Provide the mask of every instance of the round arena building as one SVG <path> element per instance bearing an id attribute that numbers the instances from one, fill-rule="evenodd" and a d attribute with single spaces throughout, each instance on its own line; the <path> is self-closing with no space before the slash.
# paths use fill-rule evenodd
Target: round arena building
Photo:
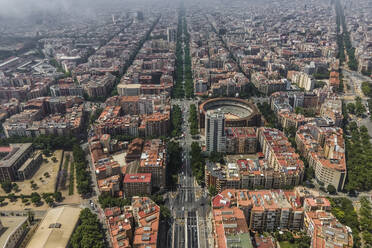
<path id="1" fill-rule="evenodd" d="M 257 107 L 252 103 L 246 100 L 238 98 L 226 97 L 221 98 L 216 98 L 210 99 L 202 103 L 199 107 L 199 124 L 200 128 L 205 128 L 205 118 L 207 111 L 219 109 L 225 116 L 225 127 L 246 127 L 261 126 L 261 116 L 259 111 Z"/>

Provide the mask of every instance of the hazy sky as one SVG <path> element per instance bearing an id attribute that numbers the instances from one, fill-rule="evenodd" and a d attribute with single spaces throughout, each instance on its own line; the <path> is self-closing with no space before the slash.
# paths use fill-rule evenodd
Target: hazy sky
<path id="1" fill-rule="evenodd" d="M 107 4 L 116 4 L 125 2 L 125 0 L 0 0 L 0 16 L 5 17 L 9 16 L 16 17 L 23 17 L 35 12 L 42 11 L 50 12 L 57 11 L 66 11 L 84 9 L 91 8 L 98 5 L 107 6 Z"/>

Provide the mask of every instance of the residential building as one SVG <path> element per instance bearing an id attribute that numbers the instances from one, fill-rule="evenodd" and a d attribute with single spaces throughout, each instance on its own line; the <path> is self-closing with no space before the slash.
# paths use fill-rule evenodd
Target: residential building
<path id="1" fill-rule="evenodd" d="M 303 224 L 304 212 L 298 199 L 295 195 L 293 191 L 271 190 L 256 190 L 252 191 L 246 190 L 226 189 L 212 199 L 212 209 L 218 209 L 237 208 L 243 211 L 248 228 L 255 231 L 272 231 L 280 229 L 281 230 L 301 230 Z"/>
<path id="2" fill-rule="evenodd" d="M 249 127 L 227 127 L 226 129 L 225 127 L 226 139 L 226 153 L 231 154 L 244 154 L 251 153 L 249 154 L 255 153 L 257 152 L 258 142 L 255 128 Z"/>
<path id="3" fill-rule="evenodd" d="M 131 197 L 135 195 L 151 195 L 152 186 L 151 181 L 151 173 L 138 173 L 134 174 L 126 174 L 124 178 L 123 184 L 123 188 L 125 197 Z"/>
<path id="4" fill-rule="evenodd" d="M 332 213 L 321 210 L 311 211 L 305 213 L 304 223 L 304 227 L 308 235 L 312 238 L 311 243 L 311 248 L 328 247 L 335 248 L 340 247 L 349 248 L 353 247 L 352 229 L 349 227 L 341 224 L 332 214 Z"/>
<path id="5" fill-rule="evenodd" d="M 8 181 L 12 181 L 11 182 L 19 180 L 23 180 L 28 178 L 33 175 L 34 171 L 38 168 L 42 161 L 40 152 L 34 155 L 34 150 L 31 143 L 26 143 L 24 144 L 11 144 L 10 147 L 11 148 L 8 154 L 0 160 L 0 182 Z"/>
<path id="6" fill-rule="evenodd" d="M 343 189 L 345 183 L 347 171 L 345 153 L 345 146 L 342 129 L 337 127 L 319 127 L 314 123 L 310 123 L 300 127 L 296 134 L 296 140 L 297 148 L 315 171 L 315 178 L 327 186 L 331 184 L 339 191 Z"/>
<path id="7" fill-rule="evenodd" d="M 308 197 L 304 199 L 303 208 L 304 206 L 305 211 L 315 211 L 319 210 L 331 212 L 331 206 L 330 202 L 327 198 L 323 197 Z"/>
<path id="8" fill-rule="evenodd" d="M 157 244 L 164 241 L 158 241 L 158 234 L 160 218 L 160 207 L 153 202 L 150 198 L 134 196 L 132 198 L 132 202 L 130 206 L 124 206 L 122 209 L 118 207 L 111 208 L 107 208 L 104 210 L 106 218 L 106 221 L 110 235 L 111 241 L 113 248 L 125 248 L 130 247 L 139 248 L 150 247 L 154 248 L 162 246 Z"/>
<path id="9" fill-rule="evenodd" d="M 167 154 L 165 144 L 161 139 L 154 139 L 145 141 L 140 159 L 139 170 L 138 168 L 138 173 L 151 173 L 151 179 L 153 187 L 163 188 L 166 184 L 166 172 Z"/>
<path id="10" fill-rule="evenodd" d="M 225 122 L 225 117 L 224 113 L 218 111 L 218 110 L 216 111 L 208 111 L 207 114 L 205 121 L 205 130 L 206 144 L 206 148 L 208 153 L 215 152 L 220 152 L 222 153 L 226 151 L 226 145 Z"/>
<path id="11" fill-rule="evenodd" d="M 278 171 L 285 172 L 286 174 L 284 185 L 293 186 L 298 185 L 302 182 L 304 173 L 304 166 L 303 162 L 300 158 L 299 154 L 296 153 L 294 148 L 291 145 L 284 133 L 278 130 L 273 128 L 262 127 L 258 129 L 258 138 L 260 146 L 265 158 L 268 162 L 268 166 L 274 169 L 274 171 Z"/>
<path id="12" fill-rule="evenodd" d="M 243 211 L 237 207 L 227 207 L 229 208 L 213 209 L 213 222 L 212 220 L 215 247 L 222 248 L 229 248 L 238 247 L 253 248 L 249 231 L 245 218 Z"/>
<path id="13" fill-rule="evenodd" d="M 121 175 L 112 175 L 114 176 L 107 177 L 103 179 L 97 180 L 97 184 L 99 189 L 101 193 L 106 193 L 112 196 L 118 196 L 120 191 L 120 183 Z"/>

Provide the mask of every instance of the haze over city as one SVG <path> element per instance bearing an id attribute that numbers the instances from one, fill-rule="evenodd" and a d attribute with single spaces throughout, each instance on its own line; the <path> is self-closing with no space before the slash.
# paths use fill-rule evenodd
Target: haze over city
<path id="1" fill-rule="evenodd" d="M 97 248 L 230 248 L 234 247 L 255 248 L 355 248 L 372 246 L 372 143 L 372 0 L 261 0 L 178 1 L 162 0 L 0 0 L 0 247 L 46 248 L 50 247 Z"/>

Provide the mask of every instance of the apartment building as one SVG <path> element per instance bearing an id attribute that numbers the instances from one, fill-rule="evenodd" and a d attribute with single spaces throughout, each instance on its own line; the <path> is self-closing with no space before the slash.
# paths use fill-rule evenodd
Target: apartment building
<path id="1" fill-rule="evenodd" d="M 231 154 L 249 154 L 256 153 L 257 151 L 258 143 L 255 128 L 247 127 L 227 127 L 226 129 L 225 127 L 226 139 L 226 153 Z"/>
<path id="2" fill-rule="evenodd" d="M 312 238 L 311 245 L 312 248 L 327 247 L 340 247 L 349 248 L 353 247 L 353 242 L 352 231 L 350 227 L 343 225 L 329 212 L 322 210 L 318 210 L 316 211 L 309 211 L 305 213 L 304 224 L 304 228 L 309 236 Z"/>
<path id="3" fill-rule="evenodd" d="M 339 127 L 341 127 L 343 119 L 342 110 L 342 103 L 341 99 L 329 98 L 327 98 L 321 106 L 320 113 L 320 114 L 323 118 L 327 119 L 330 124 Z"/>
<path id="4" fill-rule="evenodd" d="M 137 173 L 135 174 L 126 174 L 123 181 L 123 188 L 125 197 L 131 197 L 135 195 L 151 195 L 152 186 L 151 181 L 151 173 Z"/>
<path id="5" fill-rule="evenodd" d="M 213 209 L 213 218 L 212 222 L 213 230 L 214 241 L 215 247 L 222 248 L 242 247 L 249 248 L 253 248 L 251 240 L 248 226 L 245 220 L 245 217 L 243 211 L 237 207 L 229 207 L 225 208 L 219 208 Z"/>
<path id="6" fill-rule="evenodd" d="M 144 140 L 140 138 L 135 138 L 137 139 L 133 139 L 131 143 L 128 146 L 126 157 L 125 156 L 126 163 L 129 163 L 133 161 L 140 160 L 142 152 L 143 144 L 144 144 Z"/>
<path id="7" fill-rule="evenodd" d="M 138 173 L 151 173 L 151 179 L 153 187 L 163 188 L 166 184 L 166 170 L 167 156 L 166 149 L 164 141 L 157 139 L 153 139 L 145 141 L 141 155 Z"/>
<path id="8" fill-rule="evenodd" d="M 298 199 L 295 195 L 293 191 L 271 190 L 256 190 L 254 191 L 244 190 L 226 189 L 212 199 L 212 208 L 215 209 L 237 208 L 243 211 L 248 228 L 255 231 L 273 231 L 278 229 L 285 230 L 299 230 L 302 228 L 304 215 L 304 211 Z"/>
<path id="9" fill-rule="evenodd" d="M 42 135 L 57 135 L 61 136 L 74 135 L 79 135 L 85 119 L 85 113 L 83 105 L 76 105 L 65 109 L 64 115 L 54 113 L 44 117 L 46 111 L 43 107 L 36 109 L 27 109 L 20 113 L 12 116 L 3 123 L 3 126 L 5 134 L 8 138 L 14 136 L 28 136 L 34 137 Z"/>
<path id="10" fill-rule="evenodd" d="M 170 121 L 170 112 L 160 113 L 158 112 L 154 112 L 156 113 L 141 116 L 141 124 L 139 127 L 139 134 L 145 137 L 154 137 L 165 136 L 167 135 L 169 131 Z"/>
<path id="11" fill-rule="evenodd" d="M 158 234 L 160 218 L 160 207 L 153 202 L 150 198 L 133 196 L 131 205 L 121 208 L 117 207 L 111 208 L 107 208 L 104 210 L 107 224 L 110 235 L 111 243 L 114 248 L 131 247 L 137 248 L 150 247 L 156 248 L 157 247 L 161 247 L 161 245 L 158 246 Z"/>
<path id="12" fill-rule="evenodd" d="M 265 158 L 268 162 L 268 166 L 272 168 L 277 171 L 285 172 L 287 176 L 283 179 L 285 180 L 284 185 L 293 186 L 298 185 L 302 182 L 304 173 L 304 165 L 299 155 L 291 145 L 284 133 L 278 130 L 273 128 L 262 127 L 257 130 L 258 134 L 258 138 L 260 146 Z"/>
<path id="13" fill-rule="evenodd" d="M 113 196 L 118 196 L 120 191 L 120 182 L 121 174 L 117 174 L 119 175 L 115 175 L 107 177 L 103 179 L 97 180 L 98 187 L 101 193 L 105 193 L 110 195 Z"/>
<path id="14" fill-rule="evenodd" d="M 222 152 L 222 153 L 226 151 L 226 145 L 225 122 L 225 117 L 224 113 L 221 112 L 217 110 L 218 111 L 208 111 L 206 116 L 205 123 L 206 148 L 208 153 L 215 152 Z"/>
<path id="15" fill-rule="evenodd" d="M 323 197 L 308 197 L 304 199 L 303 208 L 304 206 L 305 211 L 315 211 L 319 210 L 326 211 L 331 211 L 331 206 L 330 202 L 327 198 Z"/>
<path id="16" fill-rule="evenodd" d="M 217 190 L 219 192 L 229 188 L 238 189 L 257 189 L 261 188 L 270 189 L 276 189 L 285 188 L 289 186 L 296 186 L 296 180 L 293 179 L 293 173 L 289 173 L 285 170 L 276 170 L 269 166 L 267 159 L 239 159 L 234 163 L 228 163 L 226 166 L 219 163 L 215 163 L 207 162 L 205 169 L 205 183 L 207 187 L 214 186 Z M 289 180 L 294 184 L 288 185 Z"/>
<path id="17" fill-rule="evenodd" d="M 304 124 L 305 124 L 305 116 L 301 114 L 297 114 L 293 112 L 291 112 L 287 110 L 280 110 L 277 114 L 278 120 L 280 123 L 282 128 L 284 129 L 292 127 L 296 129 L 300 126 Z"/>
<path id="18" fill-rule="evenodd" d="M 26 143 L 22 144 L 10 144 L 10 148 L 5 156 L 0 159 L 0 182 L 9 181 L 13 182 L 19 180 L 24 180 L 30 178 L 40 166 L 42 162 L 42 157 L 41 153 L 34 153 L 34 148 L 32 147 L 32 143 Z"/>
<path id="19" fill-rule="evenodd" d="M 287 75 L 287 78 L 297 85 L 299 85 L 297 86 L 304 89 L 307 91 L 312 91 L 314 87 L 315 81 L 310 75 L 304 72 L 293 71 L 289 71 Z"/>
<path id="20" fill-rule="evenodd" d="M 252 82 L 258 90 L 260 92 L 266 95 L 270 95 L 275 92 L 280 91 L 285 91 L 288 86 L 288 82 L 285 80 L 276 80 L 268 79 L 264 73 L 260 72 L 256 72 L 252 74 Z"/>
<path id="21" fill-rule="evenodd" d="M 346 167 L 345 146 L 342 129 L 337 127 L 319 127 L 314 123 L 310 123 L 300 127 L 296 134 L 296 142 L 298 149 L 315 171 L 315 176 L 318 181 L 323 182 L 326 186 L 330 184 L 334 186 L 339 191 L 343 189 L 345 183 L 347 171 Z"/>
<path id="22" fill-rule="evenodd" d="M 67 96 L 83 96 L 84 92 L 83 88 L 81 86 L 72 84 L 58 84 L 50 86 L 50 90 L 52 97 Z"/>

